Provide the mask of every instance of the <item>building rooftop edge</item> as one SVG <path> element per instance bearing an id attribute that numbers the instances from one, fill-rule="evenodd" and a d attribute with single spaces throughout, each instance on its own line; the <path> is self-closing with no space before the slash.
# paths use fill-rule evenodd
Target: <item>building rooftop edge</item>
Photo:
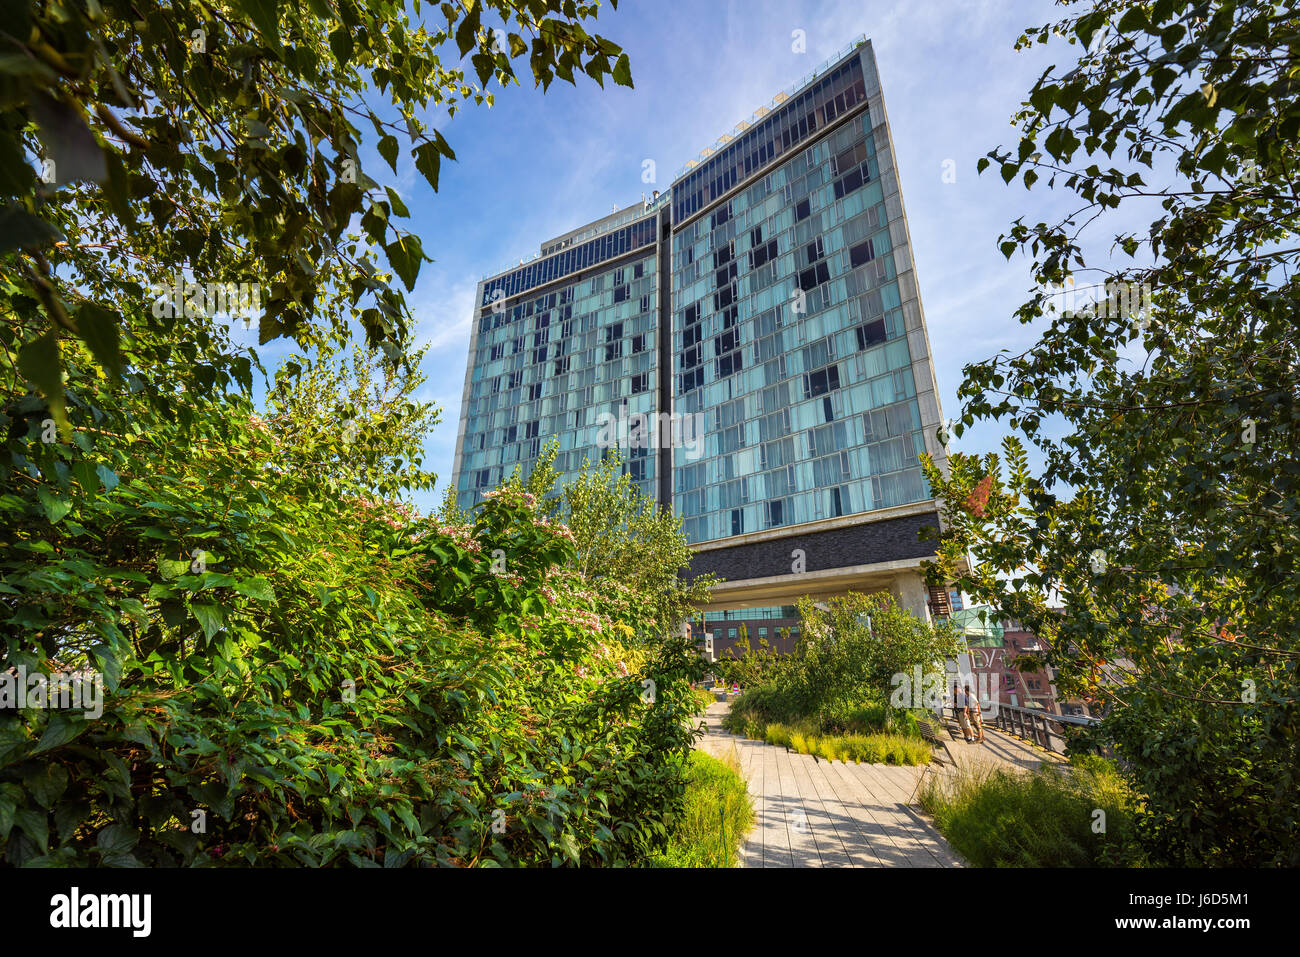
<path id="1" fill-rule="evenodd" d="M 657 214 L 660 208 L 666 204 L 671 191 L 664 191 L 652 200 L 636 202 L 605 216 L 581 225 L 541 244 L 539 251 L 494 271 L 483 273 L 481 281 L 488 281 L 510 273 L 520 268 L 559 253 L 577 243 L 586 241 L 647 217 Z M 564 246 L 557 248 L 549 248 L 562 241 Z"/>
<path id="2" fill-rule="evenodd" d="M 580 241 L 584 241 L 657 212 L 673 193 L 671 185 L 647 201 L 643 196 L 642 201 L 614 211 L 607 215 L 576 227 L 542 243 L 538 252 L 493 271 L 486 272 L 480 277 L 484 281 L 494 279 L 556 253 Z M 672 180 L 673 186 L 692 170 L 783 103 L 803 90 L 852 53 L 870 42 L 864 33 L 860 35 L 801 79 L 779 91 L 764 105 L 759 107 L 747 120 L 743 120 L 704 149 L 677 171 Z M 557 243 L 564 243 L 563 247 L 553 248 Z"/>
<path id="3" fill-rule="evenodd" d="M 720 135 L 710 146 L 706 147 L 675 173 L 672 182 L 673 186 L 695 168 L 722 149 L 792 97 L 796 96 L 852 53 L 870 42 L 865 34 L 860 34 L 845 47 L 821 63 L 813 70 L 798 81 L 782 89 L 745 119 L 736 124 L 732 129 Z"/>

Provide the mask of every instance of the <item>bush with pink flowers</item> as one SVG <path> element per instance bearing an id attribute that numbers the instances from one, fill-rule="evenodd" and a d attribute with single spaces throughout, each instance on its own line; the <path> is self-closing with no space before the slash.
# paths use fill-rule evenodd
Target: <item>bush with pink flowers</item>
<path id="1" fill-rule="evenodd" d="M 526 495 L 508 490 L 487 498 L 468 523 L 439 523 L 402 505 L 331 489 L 322 469 L 282 468 L 275 438 L 241 397 L 190 384 L 173 410 L 104 384 L 71 407 L 75 443 L 43 443 L 39 402 L 11 397 L 8 435 L 0 504 L 5 546 L 0 552 L 0 670 L 90 669 L 103 677 L 102 714 L 52 708 L 0 709 L 0 854 L 12 865 L 314 866 L 638 864 L 663 845 L 679 811 L 695 701 L 688 686 L 699 664 L 689 648 L 651 625 L 656 596 L 609 578 L 592 579 L 575 570 L 573 534 Z"/>

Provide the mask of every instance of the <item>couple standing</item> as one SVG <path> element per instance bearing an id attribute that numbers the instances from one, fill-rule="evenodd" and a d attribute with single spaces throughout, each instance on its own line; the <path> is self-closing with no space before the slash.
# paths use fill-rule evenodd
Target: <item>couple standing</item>
<path id="1" fill-rule="evenodd" d="M 984 743 L 984 730 L 982 721 L 981 706 L 976 696 L 972 695 L 969 683 L 963 686 L 964 690 L 959 690 L 958 685 L 954 682 L 954 707 L 960 728 L 967 743 Z"/>

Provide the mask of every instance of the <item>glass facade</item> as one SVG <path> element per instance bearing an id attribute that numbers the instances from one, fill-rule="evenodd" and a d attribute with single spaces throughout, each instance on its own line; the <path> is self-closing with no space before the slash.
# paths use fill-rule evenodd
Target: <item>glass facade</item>
<path id="1" fill-rule="evenodd" d="M 699 542 L 923 500 L 928 495 L 917 459 L 924 442 L 875 152 L 867 114 L 862 112 L 674 233 L 672 242 L 674 378 L 675 405 L 682 411 L 708 413 L 704 460 L 690 462 L 677 453 L 674 478 L 675 502 L 690 541 Z"/>
<path id="2" fill-rule="evenodd" d="M 703 613 L 702 618 L 707 627 L 719 622 L 738 621 L 749 622 L 759 620 L 787 619 L 798 620 L 799 616 L 796 606 L 769 606 L 765 607 L 710 611 Z"/>
<path id="3" fill-rule="evenodd" d="M 913 278 L 901 287 L 899 272 L 912 269 L 902 217 L 883 118 L 873 119 L 867 105 L 878 90 L 870 50 L 859 48 L 777 103 L 679 177 L 663 200 L 673 222 L 659 216 L 659 200 L 633 223 L 623 214 L 545 248 L 545 258 L 482 283 L 462 413 L 456 477 L 459 504 L 468 510 L 520 465 L 526 471 L 551 436 L 560 442 L 556 468 L 566 477 L 601 455 L 602 418 L 654 413 L 696 417 L 703 425 L 703 444 L 660 454 L 656 447 L 623 449 L 627 469 L 646 495 L 670 495 L 690 542 L 699 543 L 924 501 L 930 496 L 918 464 L 927 426 L 938 419 L 928 355 L 912 355 L 908 332 L 921 328 Z"/>
<path id="4" fill-rule="evenodd" d="M 585 459 L 600 457 L 601 412 L 625 418 L 654 411 L 658 385 L 657 336 L 658 288 L 657 259 L 652 246 L 647 254 L 523 300 L 505 300 L 480 310 L 460 452 L 457 494 L 459 507 L 467 510 L 480 501 L 482 491 L 498 486 L 519 465 L 526 473 L 549 438 L 558 439 L 557 472 L 570 476 L 579 471 Z M 655 466 L 652 448 L 628 448 L 624 453 L 626 469 L 645 494 L 652 495 Z M 654 219 L 641 223 L 654 233 Z"/>
<path id="5" fill-rule="evenodd" d="M 606 261 L 620 257 L 655 242 L 655 222 L 652 217 L 570 248 L 559 254 L 491 279 L 484 286 L 480 305 L 488 305 L 494 302 L 521 295 L 531 290 Z"/>
<path id="6" fill-rule="evenodd" d="M 865 100 L 865 83 L 860 59 L 854 56 L 817 81 L 784 102 L 673 185 L 673 217 L 675 224 L 684 221 L 754 173 L 805 141 Z"/>

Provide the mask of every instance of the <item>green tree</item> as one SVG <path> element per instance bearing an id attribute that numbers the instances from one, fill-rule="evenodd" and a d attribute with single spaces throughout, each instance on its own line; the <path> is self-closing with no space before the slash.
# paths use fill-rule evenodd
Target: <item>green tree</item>
<path id="1" fill-rule="evenodd" d="M 186 1 L 144 9 L 127 0 L 82 4 L 8 0 L 0 33 L 0 251 L 5 254 L 0 314 L 19 331 L 8 340 L 23 378 L 44 396 L 65 437 L 69 434 L 64 395 L 65 352 L 85 348 L 107 375 L 121 375 L 121 343 L 142 332 L 175 338 L 211 387 L 220 373 L 210 355 L 227 339 L 221 289 L 245 281 L 257 295 L 258 329 L 262 344 L 285 335 L 309 346 L 323 328 L 345 337 L 354 324 L 395 363 L 408 350 L 410 318 L 403 291 L 411 290 L 427 257 L 419 237 L 400 227 L 410 212 L 394 190 L 380 187 L 360 163 L 363 128 L 394 173 L 403 151 L 436 191 L 442 159 L 456 158 L 448 142 L 422 117 L 491 101 L 490 85 L 517 82 L 516 61 L 527 54 L 527 70 L 538 85 L 585 75 L 630 86 L 629 62 L 618 46 L 583 29 L 599 5 L 571 0 L 501 0 L 406 7 L 383 0 L 311 0 L 296 6 L 274 0 Z M 180 315 L 157 292 L 181 282 Z"/>
<path id="2" fill-rule="evenodd" d="M 1073 193 L 1072 213 L 1057 222 L 1016 222 L 1000 243 L 1004 254 L 1029 253 L 1038 287 L 1016 316 L 1040 331 L 1034 346 L 966 368 L 962 423 L 994 418 L 1011 428 L 1002 456 L 953 456 L 948 476 L 926 461 L 926 475 L 943 505 L 946 530 L 932 582 L 954 576 L 964 589 L 1029 625 L 1044 639 L 1062 691 L 1102 694 L 1110 707 L 1103 728 L 1147 797 L 1141 830 L 1155 860 L 1179 865 L 1300 864 L 1300 458 L 1300 325 L 1297 321 L 1300 148 L 1300 15 L 1293 4 L 1176 0 L 1139 3 L 1096 0 L 1054 24 L 1027 30 L 1018 43 L 1082 47 L 1067 70 L 1046 70 L 1017 114 L 1019 146 L 980 159 L 980 169 L 996 162 L 1004 180 Z M 1061 309 L 1059 290 L 1077 279 L 1107 283 L 1095 305 Z M 1030 445 L 1044 458 L 1040 475 L 1030 468 Z M 967 553 L 978 559 L 968 574 L 957 571 Z M 1046 607 L 1049 593 L 1064 602 L 1059 612 Z"/>
<path id="3" fill-rule="evenodd" d="M 774 681 L 775 677 L 788 664 L 788 660 L 779 654 L 765 637 L 758 638 L 758 648 L 752 647 L 747 635 L 742 635 L 739 640 L 727 648 L 717 663 L 726 680 L 738 682 L 747 689 Z"/>
<path id="4" fill-rule="evenodd" d="M 798 603 L 802 629 L 792 668 L 782 679 L 798 712 L 824 721 L 846 713 L 852 707 L 866 702 L 879 703 L 889 699 L 896 674 L 911 677 L 917 665 L 927 674 L 965 649 L 960 639 L 948 624 L 926 622 L 900 607 L 889 593 L 849 594 L 820 601 L 804 596 Z"/>
<path id="5" fill-rule="evenodd" d="M 422 468 L 424 439 L 440 419 L 438 407 L 413 397 L 427 377 L 418 369 L 425 350 L 413 352 L 409 366 L 389 364 L 379 350 L 359 348 L 347 353 L 331 340 L 324 340 L 311 358 L 298 356 L 284 363 L 276 372 L 274 387 L 267 398 L 267 407 L 285 468 L 321 468 L 329 481 L 350 491 L 395 498 L 400 491 L 432 489 L 438 476 Z"/>
<path id="6" fill-rule="evenodd" d="M 458 504 L 455 485 L 449 483 L 444 493 L 442 501 L 433 517 L 445 526 L 466 526 L 472 524 L 473 520 L 472 512 L 467 512 L 461 509 Z"/>
<path id="7" fill-rule="evenodd" d="M 547 444 L 525 478 L 518 468 L 506 484 L 531 493 L 551 516 L 567 525 L 575 537 L 577 570 L 588 580 L 616 580 L 641 593 L 659 595 L 652 617 L 658 628 L 678 632 L 695 607 L 708 601 L 715 576 L 686 577 L 693 555 L 677 515 L 669 508 L 659 508 L 653 499 L 642 494 L 626 472 L 616 451 L 612 450 L 597 462 L 585 461 L 577 476 L 562 483 L 553 465 L 559 446 L 553 441 Z"/>

